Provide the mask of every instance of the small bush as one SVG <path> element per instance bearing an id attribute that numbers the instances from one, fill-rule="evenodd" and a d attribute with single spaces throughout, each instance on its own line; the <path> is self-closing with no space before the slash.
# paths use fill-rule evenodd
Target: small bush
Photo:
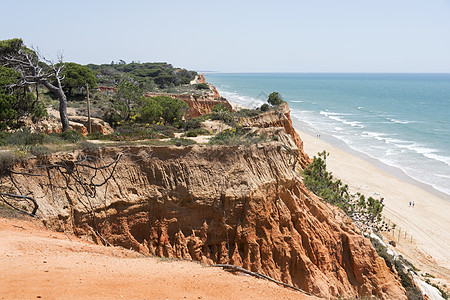
<path id="1" fill-rule="evenodd" d="M 143 100 L 143 104 L 140 110 L 140 121 L 146 123 L 152 123 L 160 121 L 160 119 L 162 119 L 163 108 L 161 106 L 155 99 L 151 98 L 146 98 Z"/>
<path id="2" fill-rule="evenodd" d="M 45 137 L 46 134 L 42 133 L 31 133 L 31 132 L 27 127 L 23 129 L 7 135 L 6 139 L 9 144 L 16 145 L 32 145 L 43 144 Z"/>
<path id="3" fill-rule="evenodd" d="M 242 109 L 238 111 L 234 114 L 238 117 L 253 117 L 258 115 L 262 112 L 260 110 L 254 109 Z"/>
<path id="4" fill-rule="evenodd" d="M 196 129 L 200 128 L 202 120 L 199 118 L 194 118 L 196 119 L 191 119 L 186 121 L 182 123 L 181 127 L 187 130 Z"/>
<path id="5" fill-rule="evenodd" d="M 63 132 L 59 135 L 65 140 L 74 143 L 83 139 L 83 137 L 78 131 L 72 130 L 67 130 Z"/>
<path id="6" fill-rule="evenodd" d="M 196 137 L 198 136 L 198 132 L 195 130 L 191 130 L 193 129 L 189 130 L 186 134 L 187 137 Z"/>
<path id="7" fill-rule="evenodd" d="M 51 150 L 47 147 L 43 145 L 35 145 L 30 148 L 30 153 L 35 156 L 38 156 L 47 155 L 51 153 Z"/>
<path id="8" fill-rule="evenodd" d="M 269 110 L 270 108 L 271 107 L 267 104 L 263 104 L 262 106 L 261 104 L 260 110 L 263 112 L 265 112 Z"/>
<path id="9" fill-rule="evenodd" d="M 94 132 L 92 133 L 87 135 L 86 138 L 86 139 L 91 140 L 100 140 L 104 135 L 100 132 Z"/>
<path id="10" fill-rule="evenodd" d="M 218 120 L 223 122 L 231 126 L 234 126 L 236 122 L 234 121 L 234 117 L 232 113 L 228 111 L 219 111 L 215 112 L 212 112 L 211 115 L 211 119 L 214 120 Z"/>
<path id="11" fill-rule="evenodd" d="M 390 255 L 387 253 L 387 249 L 376 239 L 370 237 L 370 240 L 375 249 L 380 257 L 382 257 L 385 261 L 387 266 L 388 266 L 393 272 L 395 268 L 394 265 L 394 258 Z"/>
<path id="12" fill-rule="evenodd" d="M 198 83 L 200 84 L 196 84 L 195 87 L 197 90 L 208 89 L 209 89 L 209 87 L 207 83 Z"/>
<path id="13" fill-rule="evenodd" d="M 43 143 L 46 144 L 61 144 L 66 142 L 61 136 L 61 135 L 56 133 L 53 133 L 49 134 L 45 134 L 44 137 Z"/>
<path id="14" fill-rule="evenodd" d="M 158 122 L 161 118 L 165 123 L 172 124 L 178 124 L 180 123 L 185 110 L 189 107 L 187 105 L 184 101 L 162 95 L 160 96 L 145 98 L 142 102 L 142 106 L 139 112 L 141 116 L 141 121 L 148 123 Z"/>
<path id="15" fill-rule="evenodd" d="M 212 112 L 215 112 L 226 111 L 230 112 L 230 109 L 223 103 L 218 103 L 220 104 L 216 104 L 212 109 Z"/>
<path id="16" fill-rule="evenodd" d="M 270 94 L 267 101 L 270 105 L 274 106 L 279 105 L 284 102 L 281 97 L 281 96 L 278 92 L 274 92 Z"/>
<path id="17" fill-rule="evenodd" d="M 210 139 L 209 143 L 212 144 L 221 144 L 225 145 L 236 144 L 246 144 L 253 143 L 254 141 L 254 136 L 253 134 L 249 134 L 247 140 L 245 135 L 252 129 L 244 127 L 243 127 L 237 126 L 239 127 L 227 129 L 223 131 L 218 133 L 217 135 Z"/>
<path id="18" fill-rule="evenodd" d="M 366 200 L 365 196 L 360 194 L 352 195 L 349 191 L 348 185 L 343 184 L 342 181 L 334 179 L 332 173 L 326 170 L 326 158 L 329 154 L 324 150 L 318 157 L 314 156 L 313 161 L 303 172 L 304 178 L 304 183 L 307 188 L 325 201 L 337 206 L 343 210 L 346 214 L 357 222 L 376 230 L 382 229 L 381 216 L 382 210 L 384 206 L 381 201 L 370 197 Z"/>
<path id="19" fill-rule="evenodd" d="M 86 141 L 81 141 L 79 144 L 82 150 L 87 151 L 93 151 L 98 149 L 101 147 L 97 144 Z"/>
<path id="20" fill-rule="evenodd" d="M 113 134 L 107 135 L 92 135 L 88 137 L 91 139 L 107 140 L 116 141 L 131 141 L 151 139 L 168 138 L 173 138 L 177 129 L 171 126 L 166 125 L 148 124 L 146 126 L 142 126 L 136 125 L 133 126 L 129 125 L 123 125 L 117 128 Z"/>
<path id="21" fill-rule="evenodd" d="M 158 124 L 150 126 L 150 127 L 153 131 L 159 134 L 164 136 L 165 137 L 172 138 L 176 135 L 173 133 L 177 132 L 177 129 L 175 127 L 167 125 L 156 125 Z"/>
<path id="22" fill-rule="evenodd" d="M 7 173 L 17 162 L 18 161 L 16 157 L 13 152 L 8 151 L 4 151 L 6 152 L 0 152 L 0 175 L 3 175 Z"/>
<path id="23" fill-rule="evenodd" d="M 5 132 L 0 132 L 0 146 L 7 146 L 8 144 L 7 138 L 6 138 L 8 134 Z"/>
<path id="24" fill-rule="evenodd" d="M 102 119 L 109 123 L 113 128 L 116 128 L 120 123 L 122 120 L 122 119 L 115 109 L 111 108 L 108 108 L 104 113 Z"/>
<path id="25" fill-rule="evenodd" d="M 179 138 L 175 139 L 171 139 L 171 143 L 177 146 L 186 146 L 194 144 L 196 144 L 196 142 L 192 140 L 188 139 Z"/>

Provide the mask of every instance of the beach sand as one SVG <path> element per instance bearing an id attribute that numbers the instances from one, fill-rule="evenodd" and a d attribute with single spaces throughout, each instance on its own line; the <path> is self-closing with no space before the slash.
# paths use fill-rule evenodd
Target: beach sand
<path id="1" fill-rule="evenodd" d="M 427 191 L 388 172 L 366 160 L 342 150 L 318 138 L 304 132 L 297 130 L 304 143 L 304 151 L 311 157 L 324 150 L 330 153 L 327 159 L 327 169 L 332 172 L 334 176 L 342 180 L 354 192 L 358 191 L 367 196 L 371 196 L 377 199 L 384 197 L 384 209 L 383 214 L 388 221 L 397 225 L 394 233 L 385 233 L 385 239 L 397 241 L 397 246 L 393 250 L 398 252 L 420 270 L 419 274 L 429 273 L 437 277 L 433 280 L 449 285 L 450 281 L 450 202 Z M 410 201 L 414 203 L 414 207 L 408 205 Z"/>

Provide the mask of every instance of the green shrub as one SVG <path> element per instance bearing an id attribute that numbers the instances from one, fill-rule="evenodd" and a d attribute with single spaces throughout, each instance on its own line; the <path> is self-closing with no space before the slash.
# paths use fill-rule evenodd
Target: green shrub
<path id="1" fill-rule="evenodd" d="M 191 130 L 193 129 L 189 130 L 186 134 L 187 137 L 196 137 L 198 136 L 198 132 L 195 130 Z"/>
<path id="2" fill-rule="evenodd" d="M 380 201 L 370 197 L 367 200 L 364 195 L 359 194 L 353 195 L 349 194 L 348 186 L 343 184 L 340 180 L 334 180 L 332 173 L 326 170 L 326 158 L 329 154 L 324 151 L 317 157 L 315 156 L 312 163 L 303 171 L 305 186 L 315 194 L 324 200 L 340 208 L 351 217 L 355 214 L 359 215 L 358 220 L 367 224 L 374 224 L 376 230 L 380 228 L 381 216 L 382 210 L 384 206 Z"/>
<path id="3" fill-rule="evenodd" d="M 114 133 L 109 135 L 92 135 L 88 137 L 91 139 L 107 140 L 118 141 L 130 141 L 150 139 L 169 138 L 173 138 L 177 129 L 172 126 L 166 125 L 162 125 L 154 124 L 146 126 L 133 125 L 133 126 L 126 124 L 118 127 Z"/>
<path id="4" fill-rule="evenodd" d="M 370 240 L 375 249 L 380 257 L 382 257 L 385 261 L 387 266 L 393 271 L 395 270 L 394 262 L 394 258 L 390 255 L 387 253 L 387 249 L 376 239 L 370 237 Z"/>
<path id="5" fill-rule="evenodd" d="M 122 119 L 115 109 L 111 108 L 108 108 L 103 114 L 103 115 L 102 119 L 109 123 L 113 128 L 116 128 L 118 125 L 122 120 Z"/>
<path id="6" fill-rule="evenodd" d="M 56 133 L 52 133 L 50 134 L 46 134 L 44 135 L 44 139 L 43 143 L 46 144 L 61 144 L 66 142 L 61 136 L 61 135 Z"/>
<path id="7" fill-rule="evenodd" d="M 177 146 L 186 146 L 194 144 L 196 144 L 196 142 L 192 140 L 188 139 L 179 138 L 175 139 L 171 139 L 171 143 Z"/>
<path id="8" fill-rule="evenodd" d="M 258 115 L 262 112 L 260 110 L 254 109 L 242 109 L 234 113 L 238 117 L 253 117 Z"/>
<path id="9" fill-rule="evenodd" d="M 182 122 L 181 121 L 184 113 L 188 106 L 184 101 L 176 99 L 166 96 L 158 96 L 153 98 L 159 103 L 162 108 L 162 117 L 165 122 L 171 124 Z"/>
<path id="10" fill-rule="evenodd" d="M 95 132 L 88 134 L 86 137 L 87 140 L 97 140 L 102 139 L 100 138 L 104 136 L 101 132 Z"/>
<path id="11" fill-rule="evenodd" d="M 4 151 L 6 152 L 0 152 L 0 175 L 5 175 L 17 162 L 18 161 L 17 158 L 13 152 L 9 151 Z"/>
<path id="12" fill-rule="evenodd" d="M 153 131 L 154 132 L 165 137 L 172 138 L 175 136 L 175 132 L 177 132 L 177 129 L 174 127 L 169 125 L 155 124 L 153 125 L 150 126 L 150 127 Z"/>
<path id="13" fill-rule="evenodd" d="M 163 108 L 161 106 L 155 99 L 151 98 L 145 98 L 147 99 L 143 100 L 143 105 L 140 110 L 140 120 L 145 123 L 154 123 L 159 122 L 162 117 Z"/>
<path id="14" fill-rule="evenodd" d="M 161 95 L 161 96 L 146 98 L 142 101 L 142 106 L 139 112 L 141 121 L 145 123 L 151 123 L 158 122 L 161 118 L 165 123 L 172 124 L 180 124 L 184 113 L 188 106 L 184 101 Z"/>
<path id="15" fill-rule="evenodd" d="M 60 136 L 66 141 L 74 143 L 83 139 L 83 135 L 77 131 L 75 130 L 66 130 L 61 133 Z"/>
<path id="16" fill-rule="evenodd" d="M 281 97 L 279 93 L 278 92 L 274 92 L 269 95 L 267 102 L 273 106 L 279 105 L 284 102 Z"/>
<path id="17" fill-rule="evenodd" d="M 200 84 L 196 84 L 195 87 L 197 90 L 208 89 L 209 89 L 209 87 L 207 83 L 198 83 Z"/>
<path id="18" fill-rule="evenodd" d="M 247 137 L 246 134 L 252 129 L 244 127 L 238 126 L 234 128 L 227 129 L 219 133 L 210 139 L 209 143 L 212 144 L 222 144 L 226 145 L 235 144 L 249 144 L 255 141 L 254 139 L 254 135 L 250 134 Z"/>
<path id="19" fill-rule="evenodd" d="M 231 112 L 227 111 L 219 111 L 215 112 L 212 112 L 211 115 L 211 119 L 214 120 L 218 120 L 223 122 L 231 126 L 235 126 L 236 122 L 235 121 L 234 115 Z"/>
<path id="20" fill-rule="evenodd" d="M 8 142 L 6 136 L 7 138 L 8 133 L 5 132 L 1 132 L 0 130 L 0 146 L 4 146 L 8 145 Z"/>
<path id="21" fill-rule="evenodd" d="M 200 118 L 195 118 L 186 121 L 181 124 L 181 127 L 187 130 L 196 129 L 200 128 L 201 127 L 202 119 Z"/>
<path id="22" fill-rule="evenodd" d="M 81 149 L 85 151 L 93 151 L 99 149 L 100 147 L 99 145 L 91 142 L 85 141 L 81 141 L 79 144 Z"/>
<path id="23" fill-rule="evenodd" d="M 43 144 L 46 134 L 44 133 L 30 133 L 32 132 L 28 128 L 24 128 L 22 129 L 17 131 L 13 133 L 6 135 L 6 140 L 9 144 L 16 145 L 32 145 Z"/>
<path id="24" fill-rule="evenodd" d="M 271 107 L 267 104 L 263 104 L 262 106 L 261 104 L 260 110 L 263 112 L 265 112 L 269 110 L 270 108 Z"/>
<path id="25" fill-rule="evenodd" d="M 51 150 L 47 147 L 43 145 L 35 145 L 30 148 L 30 153 L 35 156 L 38 156 L 47 155 L 51 153 Z"/>
<path id="26" fill-rule="evenodd" d="M 228 112 L 232 111 L 223 103 L 218 103 L 220 104 L 216 104 L 212 109 L 212 112 L 229 111 Z"/>

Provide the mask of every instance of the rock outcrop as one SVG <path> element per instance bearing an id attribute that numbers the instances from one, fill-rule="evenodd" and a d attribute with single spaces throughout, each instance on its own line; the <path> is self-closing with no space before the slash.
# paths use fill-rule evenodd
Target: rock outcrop
<path id="1" fill-rule="evenodd" d="M 104 135 L 108 135 L 113 133 L 114 131 L 110 125 L 106 122 L 101 119 L 97 118 L 92 118 L 91 116 L 91 129 L 92 133 L 100 133 Z M 86 134 L 81 133 L 84 135 L 87 135 L 88 119 L 88 117 L 84 116 L 69 116 L 69 121 L 74 122 L 81 124 L 85 127 Z"/>
<path id="2" fill-rule="evenodd" d="M 86 127 L 82 124 L 74 121 L 69 121 L 69 128 L 70 130 L 74 130 L 78 132 L 82 135 L 84 136 L 88 135 L 88 131 Z M 62 132 L 62 128 L 59 130 L 57 131 Z"/>
<path id="3" fill-rule="evenodd" d="M 325 298 L 365 296 L 374 296 L 384 299 L 405 299 L 405 292 L 396 277 L 376 253 L 369 240 L 363 237 L 351 223 L 346 224 L 336 217 L 334 211 L 307 190 L 293 169 L 292 160 L 279 141 L 265 144 L 246 146 L 190 146 L 186 147 L 164 146 L 155 147 L 143 146 L 98 149 L 88 153 L 57 154 L 43 158 L 29 160 L 27 165 L 18 166 L 17 170 L 41 172 L 44 177 L 17 176 L 16 183 L 26 195 L 33 195 L 39 203 L 38 215 L 52 228 L 63 228 L 101 243 L 100 235 L 109 243 L 153 255 L 197 260 L 206 263 L 219 263 L 232 264 L 267 275 Z M 87 179 L 95 175 L 89 193 L 95 216 L 90 211 L 90 206 L 75 182 L 69 182 L 70 188 L 65 188 L 65 177 L 52 169 L 51 186 L 45 169 L 35 168 L 39 165 L 60 164 L 73 166 L 73 161 L 88 154 L 87 162 L 98 166 L 108 164 L 119 152 L 123 155 L 108 184 L 99 185 L 109 174 L 109 169 L 95 170 L 84 168 L 83 173 Z"/>
<path id="4" fill-rule="evenodd" d="M 200 82 L 198 83 L 206 83 L 206 80 L 202 72 L 199 76 L 200 76 Z"/>

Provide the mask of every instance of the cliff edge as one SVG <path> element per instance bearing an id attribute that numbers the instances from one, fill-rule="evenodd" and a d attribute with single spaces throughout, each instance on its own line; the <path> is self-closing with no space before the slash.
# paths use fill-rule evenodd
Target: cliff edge
<path id="1" fill-rule="evenodd" d="M 369 241 L 361 235 L 351 222 L 343 222 L 334 211 L 306 189 L 293 168 L 292 159 L 279 141 L 259 145 L 243 146 L 141 146 L 104 148 L 87 152 L 77 152 L 30 159 L 23 166 L 16 166 L 16 171 L 34 172 L 37 176 L 15 176 L 15 183 L 25 194 L 33 195 L 39 204 L 38 215 L 51 228 L 69 231 L 97 242 L 121 246 L 147 254 L 196 260 L 206 263 L 234 264 L 298 287 L 320 297 L 338 297 L 374 296 L 384 299 L 405 299 L 405 292 L 396 277 L 377 254 Z M 106 166 L 121 157 L 111 173 L 108 168 L 96 169 L 85 166 Z M 83 178 L 91 183 L 84 185 L 71 178 Z M 68 166 L 61 172 L 54 167 L 49 169 L 44 166 Z M 83 192 L 82 186 L 89 186 L 91 190 Z M 77 177 L 70 176 L 69 172 L 78 173 Z M 111 174 L 110 180 L 103 182 Z"/>

